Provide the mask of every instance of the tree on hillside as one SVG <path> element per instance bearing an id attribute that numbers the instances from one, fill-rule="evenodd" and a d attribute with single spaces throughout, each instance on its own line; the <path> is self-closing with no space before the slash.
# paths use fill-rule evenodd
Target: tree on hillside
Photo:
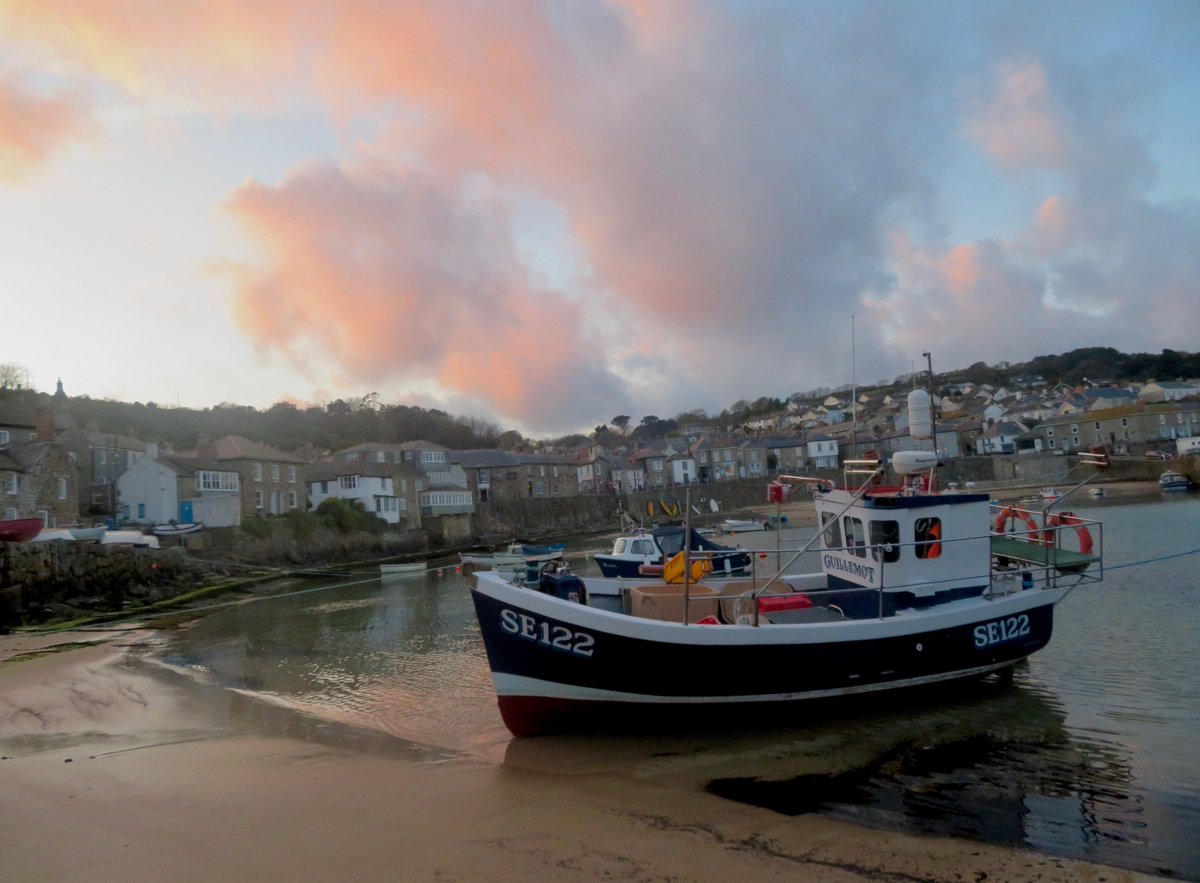
<path id="1" fill-rule="evenodd" d="M 611 419 L 610 423 L 620 429 L 622 436 L 627 435 L 627 429 L 631 419 L 628 415 L 621 415 Z"/>
<path id="2" fill-rule="evenodd" d="M 25 389 L 29 387 L 29 373 L 27 367 L 14 363 L 2 363 L 0 367 L 0 389 L 9 390 Z"/>

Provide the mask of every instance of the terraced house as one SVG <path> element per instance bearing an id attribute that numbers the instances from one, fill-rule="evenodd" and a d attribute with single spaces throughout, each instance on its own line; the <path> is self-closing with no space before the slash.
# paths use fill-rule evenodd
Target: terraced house
<path id="1" fill-rule="evenodd" d="M 194 452 L 182 453 L 178 456 L 210 464 L 220 471 L 237 473 L 240 479 L 240 500 L 242 516 L 281 514 L 305 509 L 304 493 L 305 488 L 303 471 L 307 463 L 302 458 L 239 436 L 229 435 L 212 442 L 202 441 Z"/>

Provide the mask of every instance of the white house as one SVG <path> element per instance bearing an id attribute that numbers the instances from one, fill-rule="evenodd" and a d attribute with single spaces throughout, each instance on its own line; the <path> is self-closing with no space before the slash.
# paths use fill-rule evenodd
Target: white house
<path id="1" fill-rule="evenodd" d="M 838 445 L 836 439 L 826 435 L 817 435 L 809 438 L 807 442 L 808 454 L 808 460 L 818 469 L 836 468 L 838 464 Z"/>
<path id="2" fill-rule="evenodd" d="M 306 473 L 306 480 L 308 501 L 314 509 L 326 500 L 332 498 L 359 502 L 364 508 L 389 524 L 414 526 L 417 520 L 408 500 L 415 499 L 422 489 L 421 473 L 411 466 L 406 466 L 399 462 L 387 463 L 374 460 L 333 460 L 310 465 Z M 407 525 L 411 514 L 415 523 Z"/>
<path id="3" fill-rule="evenodd" d="M 210 527 L 236 527 L 241 525 L 242 503 L 240 474 L 234 469 L 221 467 L 212 461 L 171 455 L 158 455 L 157 445 L 147 444 L 145 456 L 133 463 L 116 480 L 118 509 L 121 520 L 138 524 L 183 523 L 200 523 Z"/>

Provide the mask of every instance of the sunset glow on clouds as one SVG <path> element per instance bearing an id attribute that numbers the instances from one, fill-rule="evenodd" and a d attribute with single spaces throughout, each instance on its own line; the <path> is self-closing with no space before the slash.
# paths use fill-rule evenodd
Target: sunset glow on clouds
<path id="1" fill-rule="evenodd" d="M 850 316 L 856 316 L 858 379 L 894 378 L 928 349 L 941 369 L 1107 344 L 1129 352 L 1196 348 L 1200 182 L 1173 153 L 1195 145 L 1196 124 L 1174 111 L 1199 99 L 1194 5 L 1032 5 L 598 2 L 34 3 L 0 0 L 0 195 L 17 250 L 0 265 L 0 286 L 44 304 L 130 303 L 97 321 L 137 366 L 98 364 L 85 345 L 96 329 L 20 341 L 0 358 L 29 366 L 40 389 L 62 376 L 69 392 L 205 406 L 224 400 L 256 405 L 368 394 L 481 416 L 537 435 L 588 428 L 618 413 L 659 416 L 849 381 Z"/>

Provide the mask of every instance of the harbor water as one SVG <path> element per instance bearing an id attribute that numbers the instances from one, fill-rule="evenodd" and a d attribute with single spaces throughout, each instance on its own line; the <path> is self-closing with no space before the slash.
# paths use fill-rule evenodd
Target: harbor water
<path id="1" fill-rule="evenodd" d="M 368 750 L 399 751 L 432 757 L 460 756 L 550 773 L 601 773 L 708 792 L 789 814 L 820 813 L 866 825 L 970 838 L 1181 878 L 1200 879 L 1200 853 L 1193 844 L 1200 824 L 1200 670 L 1192 653 L 1200 644 L 1200 555 L 1180 554 L 1200 548 L 1200 501 L 1195 494 L 1164 495 L 1156 491 L 1139 496 L 1071 501 L 1074 512 L 1104 522 L 1104 581 L 1078 588 L 1058 607 L 1052 643 L 1005 678 L 984 679 L 950 689 L 877 698 L 812 719 L 748 728 L 733 719 L 714 720 L 704 731 L 512 739 L 501 723 L 466 581 L 452 566 L 412 576 L 313 582 L 302 592 L 237 605 L 215 612 L 169 639 L 155 661 L 237 704 L 242 726 L 291 720 L 291 731 Z M 806 530 L 738 535 L 737 543 L 766 552 L 797 546 Z M 586 558 L 608 541 L 595 539 L 569 544 L 568 556 L 583 574 L 595 571 Z"/>

